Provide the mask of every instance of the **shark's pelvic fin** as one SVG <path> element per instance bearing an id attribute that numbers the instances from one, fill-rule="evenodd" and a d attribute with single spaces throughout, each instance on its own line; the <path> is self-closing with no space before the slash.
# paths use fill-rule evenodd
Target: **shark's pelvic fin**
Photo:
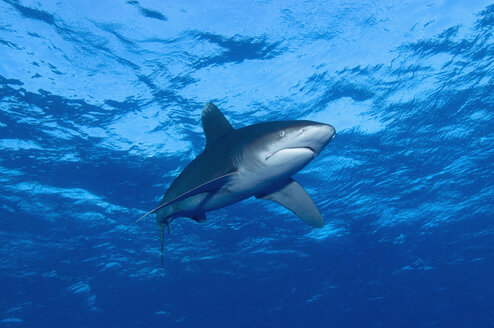
<path id="1" fill-rule="evenodd" d="M 291 177 L 289 183 L 280 189 L 269 194 L 259 195 L 255 197 L 257 198 L 274 201 L 291 211 L 305 222 L 313 227 L 320 228 L 324 226 L 324 220 L 320 212 L 311 198 L 303 188 L 294 180 Z"/>
<path id="2" fill-rule="evenodd" d="M 146 217 L 164 207 L 173 203 L 192 196 L 202 193 L 218 189 L 229 180 L 229 178 L 237 173 L 237 169 L 233 169 L 231 172 L 224 174 L 206 182 L 176 197 L 171 200 L 161 204 L 157 207 L 147 213 L 134 222 L 134 224 Z"/>
<path id="3" fill-rule="evenodd" d="M 217 106 L 210 102 L 205 104 L 202 113 L 202 123 L 206 139 L 206 148 L 215 143 L 219 139 L 226 134 L 234 130 L 234 129 L 218 108 Z"/>
<path id="4" fill-rule="evenodd" d="M 199 223 L 202 223 L 206 222 L 206 218 L 205 213 L 201 213 L 201 214 L 196 215 L 193 217 L 191 217 L 191 219 Z"/>

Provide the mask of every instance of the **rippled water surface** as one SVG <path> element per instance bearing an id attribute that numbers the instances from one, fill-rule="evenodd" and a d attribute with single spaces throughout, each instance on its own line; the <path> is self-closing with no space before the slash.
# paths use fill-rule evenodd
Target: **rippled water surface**
<path id="1" fill-rule="evenodd" d="M 199 1 L 177 2 L 151 1 L 55 1 L 1 0 L 0 13 L 0 327 L 493 327 L 494 323 L 494 7 L 489 1 L 434 0 L 420 1 Z M 280 119 L 310 119 L 334 125 L 338 134 L 324 152 L 295 177 L 310 193 L 328 222 L 323 229 L 312 229 L 283 208 L 253 198 L 210 213 L 205 224 L 177 219 L 165 240 L 165 266 L 159 262 L 159 233 L 153 218 L 134 224 L 135 219 L 156 205 L 175 176 L 204 148 L 205 142 L 200 122 L 201 108 L 208 100 L 216 103 L 235 127 Z"/>

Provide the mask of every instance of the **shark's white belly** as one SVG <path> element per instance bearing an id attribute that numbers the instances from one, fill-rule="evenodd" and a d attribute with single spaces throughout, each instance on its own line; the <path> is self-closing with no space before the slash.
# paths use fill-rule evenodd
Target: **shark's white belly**
<path id="1" fill-rule="evenodd" d="M 288 182 L 288 178 L 302 168 L 315 157 L 313 152 L 307 149 L 290 149 L 277 152 L 271 157 L 269 166 L 258 163 L 260 162 L 245 163 L 238 169 L 238 173 L 232 176 L 230 180 L 217 190 L 203 193 L 190 197 L 180 202 L 180 214 L 186 216 L 194 217 L 196 215 L 209 211 L 221 208 L 247 198 L 268 192 L 281 183 Z"/>

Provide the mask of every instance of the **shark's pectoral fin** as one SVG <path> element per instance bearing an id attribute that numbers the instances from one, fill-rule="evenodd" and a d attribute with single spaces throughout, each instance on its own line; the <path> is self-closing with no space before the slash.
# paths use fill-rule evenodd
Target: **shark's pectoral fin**
<path id="1" fill-rule="evenodd" d="M 221 175 L 210 180 L 198 186 L 193 188 L 177 197 L 159 206 L 167 205 L 182 200 L 186 198 L 206 192 L 213 191 L 218 189 L 230 180 L 232 176 L 237 174 L 237 170 L 233 169 L 231 172 Z"/>
<path id="2" fill-rule="evenodd" d="M 274 192 L 268 194 L 258 195 L 255 197 L 261 199 L 270 200 L 278 203 L 291 211 L 305 222 L 313 227 L 320 228 L 324 226 L 324 220 L 320 212 L 311 198 L 303 188 L 294 180 L 290 178 L 290 180 L 288 184 Z"/>
<path id="3" fill-rule="evenodd" d="M 162 203 L 157 207 L 147 213 L 139 218 L 135 223 L 166 206 L 189 197 L 203 193 L 216 190 L 218 189 L 230 180 L 231 177 L 237 174 L 237 170 L 234 168 L 229 172 L 224 174 L 216 177 L 191 189 L 172 199 L 168 201 Z"/>

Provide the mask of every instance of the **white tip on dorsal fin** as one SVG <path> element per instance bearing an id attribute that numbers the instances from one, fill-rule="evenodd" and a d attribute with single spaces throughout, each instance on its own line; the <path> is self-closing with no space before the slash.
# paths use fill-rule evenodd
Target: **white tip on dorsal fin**
<path id="1" fill-rule="evenodd" d="M 217 106 L 210 102 L 205 104 L 202 113 L 202 123 L 206 139 L 206 148 L 216 142 L 220 138 L 234 129 L 218 108 Z"/>

